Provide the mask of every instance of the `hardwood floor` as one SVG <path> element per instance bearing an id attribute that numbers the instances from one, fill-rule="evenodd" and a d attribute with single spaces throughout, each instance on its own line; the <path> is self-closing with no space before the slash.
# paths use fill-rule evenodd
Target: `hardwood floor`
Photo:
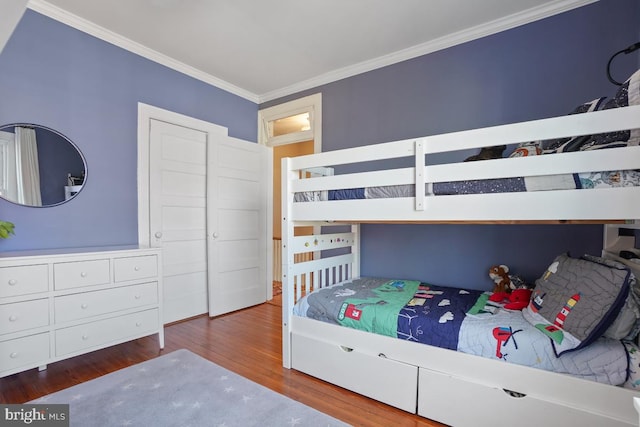
<path id="1" fill-rule="evenodd" d="M 215 363 L 291 398 L 355 426 L 442 426 L 440 424 L 394 408 L 340 388 L 293 370 L 283 369 L 281 362 L 281 310 L 276 299 L 271 302 L 212 319 L 204 316 L 167 326 L 165 330 L 165 349 L 160 352 L 156 336 L 140 339 L 49 365 L 42 373 L 34 369 L 0 379 L 0 403 L 23 403 L 45 395 L 181 348 L 187 349 Z"/>

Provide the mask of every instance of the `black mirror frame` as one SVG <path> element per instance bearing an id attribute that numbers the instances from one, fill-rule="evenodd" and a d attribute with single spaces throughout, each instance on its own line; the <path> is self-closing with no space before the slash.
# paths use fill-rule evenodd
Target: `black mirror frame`
<path id="1" fill-rule="evenodd" d="M 69 198 L 56 203 L 53 203 L 41 206 L 35 206 L 21 203 L 7 198 L 0 195 L 0 199 L 18 206 L 30 208 L 47 208 L 59 206 L 71 201 L 83 190 L 87 181 L 88 173 L 87 161 L 83 153 L 77 145 L 70 138 L 58 131 L 52 128 L 46 126 L 33 123 L 18 122 L 16 123 L 11 123 L 3 125 L 0 125 L 0 131 L 9 128 L 22 127 L 26 127 L 42 129 L 52 133 L 63 139 L 73 147 L 82 161 L 84 168 L 84 178 L 82 186 L 83 188 Z"/>

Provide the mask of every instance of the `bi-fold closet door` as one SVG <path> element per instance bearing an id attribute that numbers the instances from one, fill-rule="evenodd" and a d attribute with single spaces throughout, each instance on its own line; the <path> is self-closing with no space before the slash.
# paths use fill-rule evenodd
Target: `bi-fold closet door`
<path id="1" fill-rule="evenodd" d="M 164 322 L 168 323 L 206 313 L 214 316 L 263 302 L 267 292 L 267 254 L 270 165 L 271 153 L 267 147 L 230 137 L 225 132 L 217 132 L 151 118 L 149 124 L 149 245 L 163 248 Z"/>

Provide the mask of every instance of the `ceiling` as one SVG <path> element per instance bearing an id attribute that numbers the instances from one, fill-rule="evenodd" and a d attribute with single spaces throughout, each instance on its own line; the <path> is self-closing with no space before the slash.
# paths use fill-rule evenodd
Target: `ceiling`
<path id="1" fill-rule="evenodd" d="M 258 103 L 266 101 L 448 47 L 588 4 L 597 0 L 289 0 L 29 0 L 28 7 L 95 36 Z"/>

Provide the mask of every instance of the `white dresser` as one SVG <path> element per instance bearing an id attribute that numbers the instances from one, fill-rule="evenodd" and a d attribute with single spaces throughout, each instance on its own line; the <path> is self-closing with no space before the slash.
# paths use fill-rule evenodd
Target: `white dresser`
<path id="1" fill-rule="evenodd" d="M 160 348 L 164 347 L 162 308 L 161 251 L 157 249 L 126 246 L 0 253 L 0 377 L 36 367 L 43 369 L 50 363 L 127 341 L 157 333 Z"/>

